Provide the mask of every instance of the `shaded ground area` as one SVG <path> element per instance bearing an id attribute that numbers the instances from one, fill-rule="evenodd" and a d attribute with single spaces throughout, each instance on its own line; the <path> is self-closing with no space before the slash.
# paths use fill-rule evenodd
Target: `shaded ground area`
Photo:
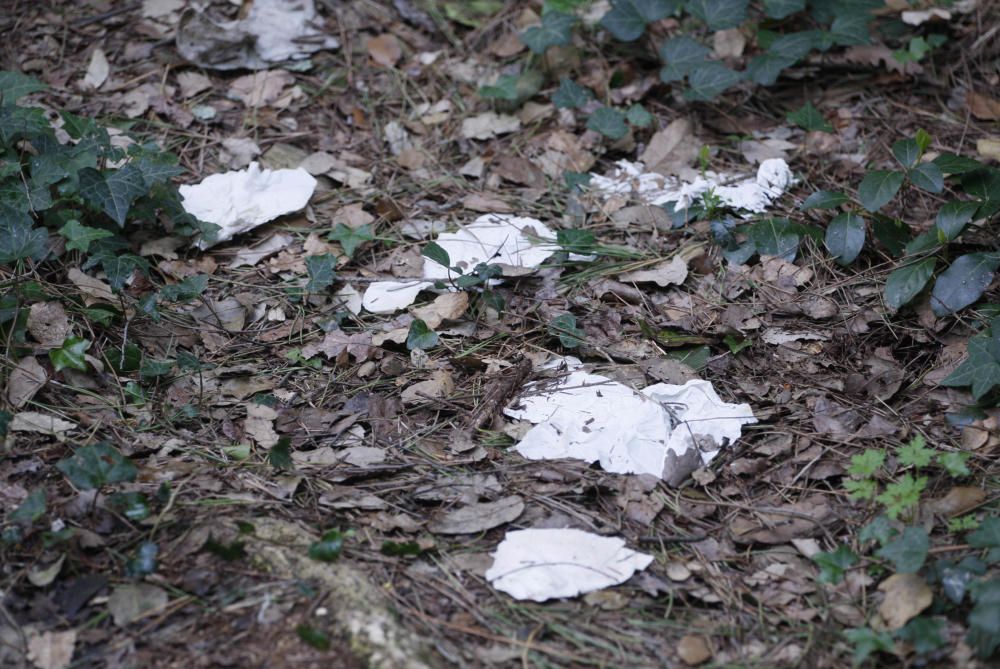
<path id="1" fill-rule="evenodd" d="M 853 570 L 838 585 L 820 583 L 812 555 L 850 542 L 877 513 L 876 505 L 851 500 L 843 484 L 853 457 L 867 448 L 896 449 L 919 435 L 943 450 L 969 452 L 968 477 L 932 472 L 913 521 L 938 534 L 933 551 L 948 556 L 968 548 L 947 523 L 952 516 L 995 510 L 997 414 L 992 408 L 958 428 L 945 419 L 973 403 L 968 391 L 938 385 L 958 365 L 981 313 L 938 319 L 925 298 L 895 315 L 883 304 L 882 285 L 895 260 L 877 246 L 847 270 L 808 238 L 795 261 L 769 256 L 744 266 L 726 263 L 704 220 L 677 227 L 626 196 L 609 199 L 564 187 L 563 171 L 606 173 L 617 159 L 635 159 L 673 121 L 681 144 L 712 147 L 712 169 L 754 172 L 753 151 L 786 158 L 799 179 L 768 213 L 822 226 L 828 217 L 798 207 L 815 189 L 851 190 L 866 166 L 889 161 L 891 143 L 924 127 L 934 138 L 933 151 L 975 155 L 975 141 L 997 133 L 996 123 L 971 115 L 964 94 L 997 86 L 996 41 L 979 39 L 1000 17 L 988 3 L 948 25 L 951 41 L 918 71 L 902 72 L 875 53 L 834 53 L 805 62 L 773 87 L 734 91 L 714 103 L 689 103 L 657 79 L 653 54 L 583 45 L 546 64 L 554 75 L 572 73 L 620 105 L 642 101 L 656 122 L 615 142 L 585 128 L 584 120 L 540 97 L 508 112 L 518 125 L 498 136 L 478 91 L 524 51 L 517 34 L 541 8 L 517 2 L 466 27 L 435 14 L 427 25 L 402 12 L 411 3 L 321 2 L 324 26 L 342 45 L 314 55 L 309 71 L 282 71 L 270 84 L 191 66 L 178 56 L 171 37 L 179 14 L 106 3 L 11 3 L 1 19 L 3 67 L 38 76 L 51 86 L 38 100 L 143 136 L 178 154 L 192 181 L 257 160 L 273 169 L 320 161 L 319 187 L 307 209 L 203 252 L 151 225 L 126 231 L 163 284 L 208 274 L 207 292 L 153 321 L 134 306 L 152 284 L 137 274 L 117 304 L 127 316 L 105 326 L 87 319 L 94 292 L 64 287 L 73 252 L 33 272 L 105 363 L 132 345 L 148 360 L 197 361 L 153 376 L 61 371 L 27 405 L 75 424 L 59 438 L 11 431 L 0 458 L 0 502 L 7 513 L 41 487 L 49 513 L 21 542 L 3 547 L 0 666 L 24 666 L 32 638 L 75 648 L 72 667 L 681 666 L 703 650 L 708 666 L 847 666 L 851 652 L 842 630 L 865 627 L 878 613 L 882 571 Z M 577 461 L 527 461 L 511 449 L 525 429 L 502 414 L 552 354 L 578 356 L 600 374 L 635 388 L 704 377 L 728 402 L 749 403 L 759 421 L 679 487 L 650 477 L 614 475 Z M 422 249 L 434 233 L 468 223 L 486 211 L 536 217 L 554 229 L 591 231 L 608 252 L 587 263 L 560 250 L 538 269 L 492 288 L 505 304 L 499 312 L 475 289 L 464 302 L 422 293 L 412 308 L 379 316 L 354 305 L 372 282 L 422 277 Z M 506 529 L 572 527 L 618 537 L 655 558 L 650 567 L 622 585 L 567 601 L 519 602 L 491 588 L 483 576 Z M 138 478 L 115 491 L 145 493 L 152 514 L 136 522 L 102 495 L 78 491 L 54 467 L 76 444 L 110 441 L 139 466 Z M 944 618 L 945 646 L 921 660 L 940 666 L 977 666 L 955 611 Z M 896 211 L 918 232 L 929 228 L 942 197 L 911 190 Z M 336 278 L 327 291 L 302 296 L 308 257 L 337 256 Z M 678 255 L 688 268 L 680 286 L 622 279 Z M 833 132 L 804 132 L 784 119 L 810 100 L 833 125 Z M 310 545 L 334 528 L 346 533 L 338 562 L 309 561 Z M 441 339 L 425 353 L 405 344 L 414 317 L 430 323 Z M 157 544 L 156 570 L 142 580 L 126 575 L 141 543 Z M 568 349 L 549 323 L 573 313 L 583 343 Z M 110 70 L 96 89 L 81 86 L 99 48 Z M 337 225 L 376 231 L 347 254 Z M 962 239 L 972 249 L 996 236 L 986 225 Z M 128 401 L 127 378 L 143 383 L 144 402 Z M 492 516 L 501 502 L 523 508 L 512 520 Z M 653 28 L 655 38 L 678 29 L 669 20 Z M 477 117 L 488 127 L 479 135 L 462 124 Z M 3 269 L 6 285 L 22 280 Z"/>

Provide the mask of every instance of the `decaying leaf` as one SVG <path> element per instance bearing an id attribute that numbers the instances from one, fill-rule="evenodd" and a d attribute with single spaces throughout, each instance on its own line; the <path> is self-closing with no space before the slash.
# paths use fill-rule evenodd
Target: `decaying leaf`
<path id="1" fill-rule="evenodd" d="M 879 612 L 890 630 L 897 630 L 932 604 L 933 594 L 924 577 L 916 574 L 903 573 L 894 574 L 879 584 L 878 589 L 884 593 L 884 599 L 879 608 Z"/>
<path id="2" fill-rule="evenodd" d="M 41 633 L 33 631 L 29 634 L 28 643 L 28 659 L 39 669 L 66 669 L 70 666 L 74 652 L 77 632 L 73 629 L 60 632 L 47 631 Z"/>
<path id="3" fill-rule="evenodd" d="M 438 515 L 428 523 L 428 529 L 434 533 L 451 535 L 456 534 L 471 534 L 481 532 L 516 520 L 524 510 L 524 500 L 519 496 L 513 495 L 491 502 L 470 504 L 466 506 Z"/>
<path id="4" fill-rule="evenodd" d="M 20 408 L 30 401 L 39 390 L 44 386 L 48 379 L 47 372 L 34 356 L 27 356 L 21 360 L 11 372 L 7 382 L 6 395 L 8 402 L 15 408 Z"/>

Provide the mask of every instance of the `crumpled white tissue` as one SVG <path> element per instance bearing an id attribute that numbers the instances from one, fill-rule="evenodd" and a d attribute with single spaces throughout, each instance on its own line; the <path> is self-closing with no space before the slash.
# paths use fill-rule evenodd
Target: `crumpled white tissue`
<path id="1" fill-rule="evenodd" d="M 515 447 L 516 452 L 531 460 L 569 458 L 599 463 L 605 471 L 624 474 L 647 474 L 670 479 L 672 472 L 667 470 L 669 452 L 681 458 L 691 449 L 696 449 L 702 464 L 710 462 L 723 446 L 740 438 L 742 425 L 757 422 L 749 405 L 722 402 L 709 381 L 693 379 L 683 385 L 655 384 L 637 392 L 625 385 L 578 368 L 579 360 L 566 358 L 571 371 L 559 380 L 530 383 L 516 404 L 503 412 L 511 418 L 527 420 L 535 424 Z"/>
<path id="2" fill-rule="evenodd" d="M 215 241 L 210 243 L 202 238 L 196 245 L 203 250 L 217 243 L 230 240 L 236 235 L 250 230 L 283 215 L 297 211 L 306 206 L 318 182 L 303 168 L 274 170 L 261 169 L 257 162 L 252 162 L 246 169 L 211 175 L 198 184 L 179 186 L 183 208 L 190 214 L 203 221 L 215 224 L 221 228 Z"/>
<path id="3" fill-rule="evenodd" d="M 653 560 L 652 556 L 627 549 L 622 538 L 600 536 L 576 529 L 527 529 L 508 532 L 494 553 L 494 562 L 484 575 L 493 586 L 519 600 L 528 599 L 540 602 L 550 599 L 572 597 L 625 582 L 637 571 L 645 569 Z"/>
<path id="4" fill-rule="evenodd" d="M 486 214 L 455 232 L 439 234 L 435 242 L 448 252 L 451 267 L 460 267 L 467 275 L 480 263 L 493 264 L 527 270 L 535 268 L 560 248 L 555 243 L 538 240 L 554 240 L 556 234 L 537 219 L 506 214 Z M 377 282 L 370 284 L 365 293 L 363 303 L 365 308 L 374 313 L 390 313 L 410 305 L 420 291 L 431 288 L 435 281 L 456 280 L 459 275 L 429 258 L 424 258 L 422 274 L 423 281 L 398 282 Z"/>
<path id="5" fill-rule="evenodd" d="M 646 171 L 643 163 L 624 160 L 618 161 L 614 170 L 605 175 L 592 174 L 588 188 L 606 198 L 616 195 L 633 195 L 646 204 L 659 205 L 675 201 L 675 211 L 680 211 L 696 203 L 710 190 L 726 205 L 734 209 L 755 213 L 763 213 L 795 181 L 787 162 L 778 157 L 762 161 L 754 178 L 744 175 L 706 171 L 691 182 L 686 182 L 674 177 Z"/>

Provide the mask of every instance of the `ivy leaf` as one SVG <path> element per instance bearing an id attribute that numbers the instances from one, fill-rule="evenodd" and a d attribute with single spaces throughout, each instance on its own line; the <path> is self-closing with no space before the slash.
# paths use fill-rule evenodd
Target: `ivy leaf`
<path id="1" fill-rule="evenodd" d="M 582 107 L 593 99 L 593 94 L 590 89 L 578 84 L 571 79 L 566 77 L 562 77 L 558 88 L 552 97 L 552 102 L 556 108 L 565 108 L 574 109 Z"/>
<path id="2" fill-rule="evenodd" d="M 1000 254 L 980 252 L 963 255 L 956 259 L 949 268 L 939 276 L 932 291 L 931 304 L 933 312 L 940 317 L 953 313 L 975 302 L 982 294 L 991 282 L 995 271 L 1000 262 Z"/>
<path id="3" fill-rule="evenodd" d="M 717 61 L 706 61 L 693 70 L 688 78 L 689 89 L 684 92 L 684 98 L 695 101 L 708 101 L 713 99 L 723 92 L 741 81 L 741 75 Z"/>
<path id="4" fill-rule="evenodd" d="M 900 267 L 892 272 L 887 279 L 884 291 L 884 298 L 888 307 L 895 311 L 908 303 L 922 291 L 933 275 L 936 264 L 936 257 L 930 256 L 919 261 Z"/>
<path id="5" fill-rule="evenodd" d="M 586 127 L 607 137 L 613 140 L 624 138 L 628 131 L 625 114 L 616 109 L 608 107 L 601 107 L 593 112 L 588 119 Z"/>
<path id="6" fill-rule="evenodd" d="M 447 251 L 437 243 L 433 241 L 431 241 L 426 244 L 422 250 L 421 255 L 445 267 L 450 267 L 450 257 Z"/>
<path id="7" fill-rule="evenodd" d="M 828 249 L 838 264 L 845 266 L 851 263 L 860 253 L 864 245 L 866 233 L 864 219 L 859 215 L 852 213 L 842 213 L 833 219 L 827 227 L 825 242 Z"/>
<path id="8" fill-rule="evenodd" d="M 585 334 L 577 327 L 576 317 L 571 314 L 563 314 L 554 318 L 549 324 L 548 331 L 551 336 L 557 337 L 562 345 L 567 348 L 574 348 L 583 343 Z"/>
<path id="9" fill-rule="evenodd" d="M 814 209 L 829 209 L 836 208 L 848 202 L 849 198 L 841 193 L 832 191 L 817 191 L 808 196 L 799 209 L 805 210 Z"/>
<path id="10" fill-rule="evenodd" d="M 836 584 L 843 580 L 846 570 L 858 563 L 858 556 L 846 545 L 841 545 L 833 552 L 819 552 L 812 556 L 812 560 L 820 567 L 819 582 L 823 583 Z"/>
<path id="11" fill-rule="evenodd" d="M 414 349 L 427 350 L 436 346 L 439 342 L 439 336 L 421 319 L 415 319 L 410 325 L 406 342 L 407 349 L 412 351 Z"/>
<path id="12" fill-rule="evenodd" d="M 967 543 L 975 548 L 985 548 L 994 551 L 1000 549 L 1000 517 L 990 516 L 982 521 L 979 528 L 966 536 Z"/>
<path id="13" fill-rule="evenodd" d="M 898 538 L 888 543 L 876 552 L 876 555 L 893 563 L 895 571 L 899 573 L 916 573 L 924 565 L 930 546 L 930 541 L 926 530 L 921 527 L 906 527 Z"/>
<path id="14" fill-rule="evenodd" d="M 295 629 L 297 634 L 302 641 L 314 648 L 321 651 L 326 651 L 330 649 L 331 644 L 329 637 L 322 631 L 305 624 L 298 624 Z"/>
<path id="15" fill-rule="evenodd" d="M 738 27 L 745 21 L 749 0 L 691 0 L 687 3 L 686 11 L 706 23 L 710 30 L 715 31 Z"/>
<path id="16" fill-rule="evenodd" d="M 568 44 L 571 40 L 573 27 L 578 23 L 579 19 L 574 15 L 557 11 L 549 11 L 543 15 L 541 25 L 530 27 L 521 34 L 521 39 L 533 53 L 543 54 L 548 47 Z"/>
<path id="17" fill-rule="evenodd" d="M 782 71 L 794 65 L 797 59 L 769 52 L 752 57 L 746 69 L 746 74 L 750 80 L 763 86 L 770 86 L 775 84 Z"/>
<path id="18" fill-rule="evenodd" d="M 763 6 L 766 16 L 773 19 L 783 19 L 797 12 L 805 10 L 806 0 L 763 0 Z"/>
<path id="19" fill-rule="evenodd" d="M 612 0 L 612 9 L 602 17 L 600 24 L 618 40 L 628 42 L 636 40 L 641 36 L 649 22 L 658 21 L 675 12 L 679 3 L 675 0 Z"/>
<path id="20" fill-rule="evenodd" d="M 16 103 L 19 99 L 29 94 L 46 90 L 48 86 L 35 78 L 15 71 L 0 71 L 0 104 L 9 105 Z"/>
<path id="21" fill-rule="evenodd" d="M 786 219 L 766 219 L 751 226 L 748 235 L 755 245 L 758 252 L 763 255 L 778 256 L 790 261 L 794 259 L 800 240 L 800 235 L 793 231 L 790 222 Z"/>
<path id="22" fill-rule="evenodd" d="M 891 636 L 886 632 L 876 632 L 868 628 L 852 628 L 844 632 L 845 637 L 853 646 L 853 660 L 854 666 L 862 665 L 872 653 L 879 652 L 891 653 L 894 649 L 894 644 Z"/>
<path id="23" fill-rule="evenodd" d="M 892 171 L 869 171 L 865 176 L 859 186 L 858 191 L 859 200 L 864 208 L 870 212 L 876 212 L 893 199 L 904 182 L 905 176 L 902 172 Z"/>
<path id="24" fill-rule="evenodd" d="M 935 451 L 926 447 L 926 441 L 922 435 L 918 435 L 909 442 L 898 449 L 897 456 L 899 463 L 904 466 L 912 466 L 918 469 L 929 465 L 934 457 Z"/>
<path id="25" fill-rule="evenodd" d="M 50 359 L 53 364 L 56 371 L 61 371 L 66 368 L 70 368 L 83 372 L 87 371 L 87 363 L 85 358 L 85 354 L 92 344 L 90 340 L 78 337 L 67 337 L 60 348 L 50 350 L 48 354 Z"/>
<path id="26" fill-rule="evenodd" d="M 919 165 L 908 173 L 910 180 L 915 186 L 932 193 L 940 193 L 944 187 L 944 176 L 940 168 L 934 162 L 926 162 Z"/>
<path id="27" fill-rule="evenodd" d="M 632 125 L 639 128 L 644 128 L 650 126 L 654 119 L 652 114 L 645 109 L 642 105 L 637 103 L 630 106 L 626 112 L 627 121 Z"/>
<path id="28" fill-rule="evenodd" d="M 986 581 L 981 581 L 973 585 L 970 589 L 975 605 L 968 617 L 968 630 L 966 636 L 966 640 L 976 651 L 979 658 L 986 659 L 993 655 L 1000 646 L 1000 580 L 993 579 Z"/>
<path id="29" fill-rule="evenodd" d="M 1000 384 L 1000 365 L 992 353 L 990 340 L 986 337 L 977 336 L 970 339 L 967 344 L 968 356 L 966 360 L 947 377 L 939 383 L 944 386 L 951 387 L 970 386 L 974 398 L 978 400 Z"/>
<path id="30" fill-rule="evenodd" d="M 136 492 L 122 492 L 113 494 L 108 498 L 108 502 L 111 507 L 133 522 L 137 522 L 149 517 L 151 512 L 146 498 L 142 493 Z"/>
<path id="31" fill-rule="evenodd" d="M 178 283 L 167 285 L 160 289 L 159 294 L 160 298 L 165 301 L 182 303 L 188 302 L 197 298 L 203 294 L 207 288 L 208 278 L 208 274 L 198 274 L 187 277 Z"/>
<path id="32" fill-rule="evenodd" d="M 330 286 L 335 281 L 335 276 L 336 258 L 331 254 L 327 254 L 308 256 L 305 261 L 309 278 L 305 286 L 305 292 L 312 294 L 316 294 L 320 293 Z"/>
<path id="33" fill-rule="evenodd" d="M 834 20 L 830 27 L 829 32 L 834 43 L 843 46 L 865 45 L 870 43 L 869 26 L 872 17 L 866 13 L 852 12 L 839 15 Z"/>
<path id="34" fill-rule="evenodd" d="M 328 233 L 328 239 L 338 242 L 341 246 L 348 257 L 353 257 L 355 251 L 364 243 L 375 239 L 370 223 L 362 225 L 356 228 L 352 228 L 342 223 L 338 223 L 332 232 Z"/>
<path id="35" fill-rule="evenodd" d="M 706 62 L 706 58 L 712 50 L 684 34 L 667 40 L 660 46 L 660 55 L 665 64 L 660 73 L 661 80 L 668 83 L 681 80 L 699 66 Z"/>
<path id="36" fill-rule="evenodd" d="M 106 442 L 100 442 L 93 445 L 78 448 L 71 457 L 59 461 L 55 466 L 80 490 L 98 489 L 106 485 L 134 480 L 137 474 L 137 468 L 116 449 Z"/>
<path id="37" fill-rule="evenodd" d="M 84 200 L 93 207 L 105 213 L 121 227 L 124 227 L 132 203 L 139 197 L 145 194 L 147 190 L 142 173 L 133 165 L 127 165 L 117 170 L 102 172 L 92 168 L 85 168 L 79 172 L 79 191 Z"/>
<path id="38" fill-rule="evenodd" d="M 289 437 L 283 435 L 268 453 L 268 462 L 273 469 L 282 470 L 290 470 L 293 466 L 293 461 L 291 455 L 291 441 Z"/>
<path id="39" fill-rule="evenodd" d="M 885 515 L 879 515 L 861 529 L 858 536 L 860 541 L 864 543 L 875 541 L 884 546 L 897 532 L 892 526 L 891 522 Z"/>
<path id="40" fill-rule="evenodd" d="M 47 502 L 45 490 L 41 488 L 37 488 L 32 490 L 20 505 L 8 515 L 8 521 L 28 525 L 33 523 L 44 515 L 47 509 Z"/>
<path id="41" fill-rule="evenodd" d="M 338 530 L 331 530 L 324 533 L 318 542 L 314 542 L 309 546 L 308 553 L 310 558 L 324 562 L 333 562 L 338 559 L 343 549 L 344 539 L 344 535 Z"/>
<path id="42" fill-rule="evenodd" d="M 909 169 L 915 166 L 920 158 L 922 152 L 918 144 L 915 139 L 905 139 L 895 142 L 892 146 L 892 152 L 897 161 L 905 168 Z"/>
<path id="43" fill-rule="evenodd" d="M 106 230 L 84 226 L 77 219 L 72 219 L 68 221 L 58 230 L 59 234 L 67 240 L 66 250 L 77 250 L 85 253 L 88 251 L 90 244 L 94 241 L 114 236 L 114 233 Z"/>
<path id="44" fill-rule="evenodd" d="M 41 260 L 47 253 L 48 236 L 44 229 L 34 228 L 31 217 L 27 214 L 13 209 L 4 205 L 0 205 L 0 264 L 12 264 L 18 261 L 30 259 Z"/>
<path id="45" fill-rule="evenodd" d="M 951 240 L 958 236 L 966 224 L 973 220 L 980 203 L 971 201 L 951 201 L 942 206 L 937 215 L 935 226 L 944 235 L 947 240 Z"/>

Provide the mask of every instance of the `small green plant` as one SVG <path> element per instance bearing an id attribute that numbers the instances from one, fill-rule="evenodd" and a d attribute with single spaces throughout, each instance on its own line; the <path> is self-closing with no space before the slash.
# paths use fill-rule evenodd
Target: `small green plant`
<path id="1" fill-rule="evenodd" d="M 468 273 L 460 267 L 452 265 L 449 252 L 432 240 L 426 244 L 422 251 L 422 255 L 443 266 L 457 277 L 453 279 L 449 276 L 448 283 L 438 281 L 436 287 L 442 289 L 449 286 L 458 290 L 466 290 L 472 288 L 480 288 L 481 304 L 497 311 L 502 311 L 504 304 L 503 297 L 491 289 L 502 274 L 502 270 L 497 264 L 479 263 Z"/>

